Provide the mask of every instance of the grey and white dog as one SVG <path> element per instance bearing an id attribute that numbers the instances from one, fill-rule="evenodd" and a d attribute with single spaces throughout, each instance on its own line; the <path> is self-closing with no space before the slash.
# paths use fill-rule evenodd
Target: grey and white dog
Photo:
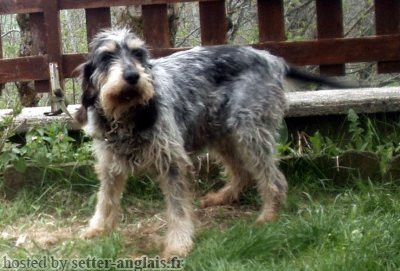
<path id="1" fill-rule="evenodd" d="M 219 192 L 207 194 L 202 200 L 202 207 L 229 203 L 237 199 L 241 191 L 251 180 L 255 180 L 263 203 L 257 221 L 264 222 L 275 219 L 280 206 L 285 203 L 287 187 L 285 177 L 278 168 L 275 153 L 277 131 L 287 106 L 282 84 L 285 76 L 314 81 L 325 81 L 318 77 L 302 73 L 286 64 L 284 60 L 267 52 L 246 47 L 232 46 L 198 47 L 158 59 L 150 59 L 143 41 L 125 29 L 100 32 L 93 40 L 88 60 L 81 66 L 83 94 L 81 107 L 75 117 L 88 135 L 93 137 L 96 162 L 95 168 L 102 185 L 98 193 L 96 210 L 83 237 L 89 238 L 112 231 L 118 221 L 120 202 L 127 175 L 152 169 L 157 175 L 166 200 L 168 228 L 165 244 L 164 256 L 186 255 L 193 246 L 192 198 L 189 191 L 193 168 L 189 155 L 206 147 L 223 163 L 230 176 L 230 180 Z"/>

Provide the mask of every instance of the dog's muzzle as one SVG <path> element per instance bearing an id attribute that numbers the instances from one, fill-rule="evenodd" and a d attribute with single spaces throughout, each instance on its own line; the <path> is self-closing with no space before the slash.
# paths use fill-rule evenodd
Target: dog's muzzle
<path id="1" fill-rule="evenodd" d="M 120 101 L 127 100 L 131 100 L 138 97 L 139 95 L 138 84 L 140 77 L 139 73 L 134 69 L 132 68 L 126 68 L 123 72 L 123 78 L 126 84 L 120 92 L 118 96 L 118 97 Z"/>
<path id="2" fill-rule="evenodd" d="M 122 101 L 121 102 L 125 100 L 131 100 L 136 98 L 140 96 L 138 88 L 136 86 L 132 86 L 128 85 L 122 89 L 118 95 L 118 100 Z"/>
<path id="3" fill-rule="evenodd" d="M 123 77 L 126 82 L 130 85 L 133 86 L 137 84 L 139 80 L 140 76 L 138 72 L 137 72 L 132 69 L 126 69 L 123 73 Z"/>

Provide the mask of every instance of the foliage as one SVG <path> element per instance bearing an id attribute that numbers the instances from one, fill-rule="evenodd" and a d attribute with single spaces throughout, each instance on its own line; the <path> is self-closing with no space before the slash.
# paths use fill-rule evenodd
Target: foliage
<path id="1" fill-rule="evenodd" d="M 346 118 L 346 129 L 335 139 L 323 135 L 318 131 L 312 135 L 307 135 L 305 132 L 298 135 L 299 139 L 295 140 L 289 136 L 288 128 L 284 122 L 281 129 L 278 150 L 280 157 L 286 156 L 299 157 L 305 154 L 336 156 L 341 154 L 347 150 L 369 151 L 378 154 L 382 162 L 383 169 L 388 161 L 395 155 L 400 153 L 400 145 L 399 141 L 400 131 L 400 125 L 396 123 L 392 124 L 386 123 L 375 119 L 357 115 L 353 110 L 350 110 Z M 75 161 L 85 161 L 91 159 L 91 144 L 84 138 L 80 142 L 68 135 L 68 131 L 65 124 L 55 124 L 43 127 L 35 126 L 31 127 L 24 137 L 23 143 L 16 143 L 9 139 L 15 135 L 12 123 L 13 116 L 3 119 L 0 123 L 0 169 L 4 169 L 7 165 L 12 164 L 20 171 L 24 171 L 27 162 L 40 166 Z M 382 125 L 390 127 L 382 130 Z"/>
<path id="2" fill-rule="evenodd" d="M 323 135 L 318 131 L 312 135 L 308 135 L 304 133 L 300 133 L 296 142 L 290 140 L 287 136 L 287 128 L 283 128 L 281 133 L 285 139 L 280 141 L 279 149 L 281 156 L 301 156 L 305 154 L 336 156 L 341 154 L 347 150 L 353 150 L 373 152 L 378 155 L 382 163 L 382 170 L 386 167 L 388 161 L 395 155 L 400 153 L 400 123 L 381 121 L 375 118 L 360 116 L 353 110 L 349 110 L 346 118 L 345 129 L 335 138 L 328 137 Z"/>
<path id="3" fill-rule="evenodd" d="M 15 161 L 14 165 L 18 168 L 25 168 L 23 163 L 16 162 L 18 154 L 15 154 L 20 152 L 18 144 L 12 143 L 8 140 L 15 134 L 15 128 L 13 122 L 15 117 L 21 110 L 20 106 L 17 105 L 12 111 L 10 115 L 6 116 L 0 120 L 0 171 L 2 171 L 8 163 Z M 23 164 L 20 167 L 19 164 Z"/>
<path id="4" fill-rule="evenodd" d="M 64 124 L 57 123 L 47 126 L 42 127 L 36 126 L 32 126 L 26 134 L 24 140 L 24 144 L 19 143 L 15 143 L 9 139 L 15 134 L 15 127 L 12 126 L 12 117 L 0 121 L 0 127 L 2 142 L 0 153 L 0 170 L 11 164 L 19 171 L 24 172 L 28 163 L 39 166 L 46 166 L 50 164 L 54 164 L 75 161 L 84 161 L 91 158 L 90 143 L 80 142 L 83 144 L 77 144 L 76 140 L 69 136 L 67 126 Z"/>

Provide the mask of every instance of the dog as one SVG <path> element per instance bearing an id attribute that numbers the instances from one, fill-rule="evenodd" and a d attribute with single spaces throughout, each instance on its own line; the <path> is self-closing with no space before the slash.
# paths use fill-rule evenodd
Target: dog
<path id="1" fill-rule="evenodd" d="M 220 191 L 208 194 L 201 199 L 202 207 L 224 204 L 237 200 L 242 189 L 252 181 L 256 181 L 263 205 L 256 221 L 262 223 L 276 219 L 280 208 L 286 201 L 287 181 L 278 167 L 275 152 L 277 132 L 287 107 L 283 86 L 284 77 L 289 77 L 316 82 L 335 83 L 326 79 L 310 75 L 290 66 L 281 58 L 272 55 L 265 51 L 245 47 L 225 45 L 209 47 L 197 47 L 157 59 L 151 59 L 143 41 L 126 29 L 100 31 L 91 43 L 88 60 L 81 65 L 82 94 L 81 105 L 75 117 L 87 134 L 93 138 L 93 148 L 96 159 L 95 170 L 101 182 L 95 213 L 83 235 L 90 238 L 113 231 L 119 219 L 120 201 L 128 175 L 150 170 L 156 173 L 166 201 L 168 227 L 165 240 L 164 256 L 185 256 L 192 249 L 194 230 L 192 215 L 192 198 L 189 187 L 193 176 L 193 166 L 189 155 L 206 147 L 223 163 L 231 179 Z"/>

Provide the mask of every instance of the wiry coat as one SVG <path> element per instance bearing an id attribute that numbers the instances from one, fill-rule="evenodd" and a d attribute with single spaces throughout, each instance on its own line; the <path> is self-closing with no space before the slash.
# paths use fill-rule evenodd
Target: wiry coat
<path id="1" fill-rule="evenodd" d="M 188 192 L 188 183 L 192 177 L 192 164 L 188 154 L 206 147 L 224 163 L 232 181 L 216 193 L 209 193 L 202 201 L 203 206 L 227 203 L 238 198 L 241 189 L 251 180 L 256 180 L 264 203 L 258 221 L 267 221 L 275 218 L 279 207 L 285 200 L 287 185 L 284 177 L 277 167 L 274 155 L 277 130 L 287 106 L 283 92 L 282 83 L 288 67 L 283 60 L 268 53 L 247 47 L 230 46 L 198 47 L 162 58 L 150 60 L 137 37 L 125 30 L 100 33 L 91 46 L 92 52 L 87 63 L 82 67 L 83 87 L 82 106 L 77 115 L 77 119 L 88 134 L 94 138 L 94 147 L 97 160 L 96 170 L 102 183 L 95 215 L 85 236 L 91 237 L 112 229 L 117 221 L 119 201 L 127 174 L 149 169 L 154 170 L 159 177 L 166 198 L 169 229 L 167 235 L 165 254 L 185 255 L 192 247 L 193 225 L 191 215 L 191 198 Z M 106 66 L 97 55 L 112 54 L 112 60 Z"/>

